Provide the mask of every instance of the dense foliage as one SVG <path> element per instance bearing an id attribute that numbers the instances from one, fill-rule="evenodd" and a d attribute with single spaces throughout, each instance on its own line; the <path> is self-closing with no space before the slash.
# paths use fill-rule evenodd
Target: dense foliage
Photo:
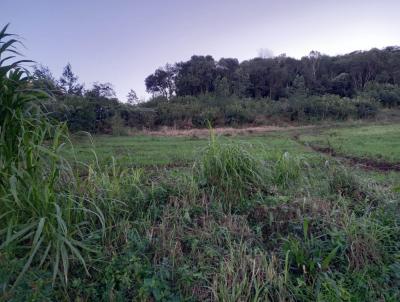
<path id="1" fill-rule="evenodd" d="M 72 132 L 82 130 L 94 133 L 119 134 L 125 133 L 129 129 L 153 129 L 163 126 L 182 128 L 206 128 L 209 121 L 213 126 L 231 126 L 236 127 L 246 125 L 268 125 L 272 124 L 285 125 L 292 123 L 308 123 L 327 120 L 339 120 L 373 118 L 377 113 L 381 104 L 374 100 L 363 96 L 353 99 L 340 97 L 336 95 L 308 96 L 296 96 L 276 101 L 268 99 L 242 99 L 234 96 L 217 98 L 211 95 L 196 96 L 174 97 L 169 100 L 163 97 L 157 97 L 148 102 L 135 105 L 121 103 L 116 99 L 76 96 L 64 96 L 53 102 L 46 104 L 46 108 L 54 118 L 66 122 Z"/>
<path id="2" fill-rule="evenodd" d="M 66 121 L 71 131 L 85 130 L 94 133 L 109 133 L 120 134 L 126 132 L 126 128 L 156 128 L 162 126 L 170 126 L 184 128 L 205 127 L 209 121 L 214 126 L 231 126 L 273 124 L 306 123 L 323 120 L 361 119 L 374 117 L 381 107 L 393 108 L 400 105 L 400 49 L 396 47 L 388 47 L 381 50 L 359 51 L 344 55 L 332 57 L 315 52 L 298 60 L 283 55 L 271 58 L 257 58 L 239 63 L 237 59 L 223 58 L 216 62 L 211 56 L 194 56 L 189 60 L 160 68 L 146 78 L 145 82 L 148 92 L 154 96 L 146 102 L 140 102 L 135 92 L 131 90 L 127 96 L 128 102 L 122 103 L 116 99 L 113 87 L 110 83 L 95 83 L 90 89 L 85 89 L 73 72 L 70 63 L 66 66 L 59 80 L 55 79 L 48 69 L 42 66 L 35 66 L 33 86 L 43 89 L 55 96 L 55 101 L 46 104 L 46 108 L 58 121 Z"/>
<path id="3" fill-rule="evenodd" d="M 344 97 L 354 97 L 358 91 L 362 91 L 369 82 L 396 85 L 400 85 L 400 47 L 388 47 L 381 50 L 377 49 L 372 49 L 368 51 L 356 51 L 349 54 L 330 57 L 313 50 L 309 55 L 298 60 L 284 55 L 268 58 L 256 58 L 241 62 L 234 58 L 223 58 L 217 61 L 210 56 L 192 56 L 190 60 L 172 65 L 167 64 L 164 68 L 157 69 L 154 74 L 147 77 L 145 83 L 149 93 L 170 97 L 174 95 L 181 96 L 196 96 L 208 93 L 214 93 L 219 96 L 235 95 L 239 97 L 250 98 L 268 98 L 276 100 L 290 96 L 293 89 L 297 89 L 300 83 L 311 94 L 334 94 Z"/>

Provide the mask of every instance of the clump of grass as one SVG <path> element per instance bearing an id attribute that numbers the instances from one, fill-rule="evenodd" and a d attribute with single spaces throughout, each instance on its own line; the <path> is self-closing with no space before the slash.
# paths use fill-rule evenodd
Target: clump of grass
<path id="1" fill-rule="evenodd" d="M 20 65 L 24 60 L 6 64 L 7 60 L 12 60 L 18 53 L 15 45 L 19 42 L 6 32 L 7 26 L 0 31 L 0 64 L 0 130 L 0 207 L 2 211 L 0 222 L 0 251 L 24 260 L 24 265 L 17 277 L 13 276 L 8 281 L 16 285 L 30 266 L 35 265 L 39 267 L 53 266 L 53 282 L 59 276 L 66 283 L 72 257 L 86 267 L 85 261 L 82 255 L 82 249 L 89 249 L 82 239 L 86 235 L 81 225 L 85 220 L 86 213 L 78 200 L 67 190 L 76 183 L 69 166 L 60 155 L 66 133 L 64 126 L 52 124 L 39 108 L 37 101 L 48 97 L 42 92 L 29 90 L 30 75 Z"/>
<path id="2" fill-rule="evenodd" d="M 363 197 L 361 194 L 358 180 L 357 179 L 354 174 L 350 173 L 348 170 L 341 166 L 335 166 L 331 167 L 328 171 L 330 189 L 332 193 L 335 193 L 340 195 L 349 197 L 354 198 L 358 200 Z"/>
<path id="3" fill-rule="evenodd" d="M 243 242 L 233 243 L 229 248 L 229 252 L 220 263 L 219 271 L 213 276 L 212 285 L 211 285 L 213 296 L 216 301 L 286 301 L 290 299 L 290 293 L 284 287 L 284 275 L 281 274 L 279 260 L 275 255 L 270 256 L 264 251 L 248 246 Z"/>
<path id="4" fill-rule="evenodd" d="M 63 285 L 67 284 L 70 267 L 74 264 L 80 263 L 88 274 L 89 272 L 85 258 L 86 254 L 93 252 L 90 234 L 97 225 L 103 223 L 104 216 L 94 204 L 84 198 L 77 195 L 77 179 L 71 166 L 62 156 L 62 150 L 68 139 L 67 128 L 61 124 L 53 124 L 40 109 L 40 101 L 50 97 L 43 92 L 30 89 L 31 76 L 21 65 L 25 60 L 11 61 L 19 54 L 15 46 L 19 43 L 15 36 L 7 33 L 7 26 L 0 31 L 0 174 L 0 207 L 2 211 L 0 218 L 0 253 L 4 253 L 9 258 L 20 259 L 24 264 L 18 273 L 9 275 L 2 290 L 12 292 L 30 268 L 34 267 L 52 271 L 53 285 L 58 278 Z"/>
<path id="5" fill-rule="evenodd" d="M 365 179 L 341 165 L 330 165 L 328 164 L 325 178 L 328 184 L 330 193 L 340 196 L 347 199 L 352 202 L 353 206 L 361 205 L 361 208 L 366 209 L 363 203 L 368 203 L 370 207 L 376 207 L 379 203 L 386 202 L 394 198 L 393 193 L 379 185 L 378 183 L 369 179 Z"/>
<path id="6" fill-rule="evenodd" d="M 306 168 L 306 166 L 298 156 L 294 156 L 287 152 L 283 152 L 285 153 L 276 154 L 273 162 L 272 163 L 271 172 L 272 182 L 283 189 L 287 189 L 297 181 L 300 177 L 305 175 L 302 175 L 302 169 Z"/>
<path id="7" fill-rule="evenodd" d="M 204 150 L 204 154 L 200 160 L 195 165 L 195 171 L 199 181 L 200 186 L 207 187 L 214 195 L 231 204 L 236 204 L 255 193 L 265 189 L 266 177 L 265 171 L 263 163 L 249 152 L 247 151 L 245 147 L 237 144 L 223 144 L 218 141 L 212 132 L 208 147 Z M 246 146 L 248 149 L 252 146 Z"/>

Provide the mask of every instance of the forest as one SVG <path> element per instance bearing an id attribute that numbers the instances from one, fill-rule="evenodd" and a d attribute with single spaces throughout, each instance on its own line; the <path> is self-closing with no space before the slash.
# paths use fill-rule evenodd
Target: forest
<path id="1" fill-rule="evenodd" d="M 60 121 L 66 121 L 72 131 L 84 130 L 99 133 L 114 133 L 121 132 L 121 128 L 142 129 L 156 129 L 162 126 L 181 128 L 203 128 L 209 123 L 215 126 L 230 126 L 301 123 L 308 123 L 323 120 L 337 120 L 373 118 L 381 108 L 392 108 L 400 105 L 400 47 L 393 46 L 382 49 L 372 49 L 368 51 L 355 51 L 346 55 L 330 56 L 314 51 L 299 60 L 282 55 L 269 58 L 256 58 L 241 62 L 234 58 L 222 58 L 217 61 L 211 56 L 192 56 L 188 61 L 169 64 L 159 68 L 145 79 L 146 90 L 152 97 L 144 101 L 139 100 L 134 90 L 129 91 L 126 102 L 118 101 L 111 83 L 96 83 L 90 88 L 86 89 L 73 72 L 70 63 L 65 67 L 60 79 L 56 79 L 45 66 L 35 66 L 33 86 L 47 90 L 54 96 L 53 102 L 49 102 L 47 110 Z"/>

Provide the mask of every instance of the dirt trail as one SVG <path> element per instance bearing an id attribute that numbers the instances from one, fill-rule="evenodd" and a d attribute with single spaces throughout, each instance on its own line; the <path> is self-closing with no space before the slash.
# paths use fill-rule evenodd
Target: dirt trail
<path id="1" fill-rule="evenodd" d="M 351 165 L 356 165 L 360 167 L 365 170 L 380 171 L 386 172 L 393 171 L 400 172 L 400 162 L 393 163 L 391 162 L 376 160 L 369 158 L 363 158 L 342 154 L 338 154 L 334 149 L 327 147 L 323 147 L 307 144 L 301 141 L 298 134 L 293 136 L 294 140 L 300 144 L 311 149 L 312 150 L 319 153 L 326 154 L 330 156 L 345 162 L 346 164 Z"/>

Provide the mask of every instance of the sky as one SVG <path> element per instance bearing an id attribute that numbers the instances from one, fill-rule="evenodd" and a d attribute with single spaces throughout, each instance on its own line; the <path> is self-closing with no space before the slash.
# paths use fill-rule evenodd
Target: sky
<path id="1" fill-rule="evenodd" d="M 16 33 L 22 37 L 25 47 L 22 51 L 26 57 L 49 67 L 58 79 L 64 66 L 69 62 L 81 81 L 89 88 L 94 82 L 112 82 L 120 100 L 125 101 L 129 89 L 134 89 L 140 97 L 146 97 L 144 79 L 157 68 L 166 64 L 187 60 L 193 55 L 211 55 L 216 59 L 223 57 L 235 57 L 241 61 L 258 56 L 260 49 L 267 49 L 275 55 L 284 54 L 299 58 L 314 50 L 331 55 L 343 54 L 356 50 L 367 50 L 374 47 L 381 48 L 387 46 L 400 45 L 400 0 L 273 0 L 128 0 L 0 0 L 0 26 L 10 23 L 10 32 Z"/>

